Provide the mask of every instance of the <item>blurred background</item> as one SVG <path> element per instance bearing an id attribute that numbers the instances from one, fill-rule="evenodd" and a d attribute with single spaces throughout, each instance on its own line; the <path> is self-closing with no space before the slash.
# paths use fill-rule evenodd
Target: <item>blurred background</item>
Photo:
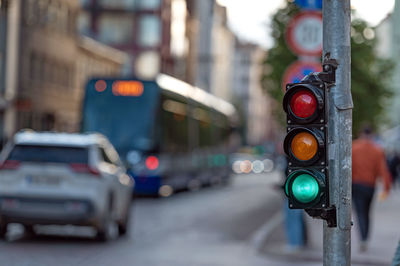
<path id="1" fill-rule="evenodd" d="M 35 235 L 28 235 L 17 223 L 9 226 L 5 241 L 0 242 L 0 264 L 9 265 L 296 265 L 320 265 L 322 256 L 322 222 L 303 217 L 305 239 L 300 248 L 291 246 L 291 232 L 282 188 L 286 163 L 282 148 L 285 118 L 281 105 L 283 94 L 282 84 L 298 81 L 310 72 L 318 71 L 322 53 L 322 21 L 314 21 L 301 33 L 306 36 L 300 43 L 312 42 L 318 49 L 311 55 L 298 55 L 286 33 L 290 20 L 301 12 L 321 12 L 322 0 L 303 1 L 299 0 L 58 0 L 0 0 L 0 145 L 3 149 L 2 163 L 7 161 L 7 143 L 15 143 L 14 134 L 23 131 L 80 134 L 97 131 L 107 137 L 116 150 L 135 185 L 133 202 L 129 210 L 129 232 L 126 237 L 102 243 L 94 242 L 90 231 L 72 226 L 35 226 Z M 400 154 L 400 27 L 400 0 L 367 1 L 353 0 L 351 37 L 352 49 L 352 90 L 354 105 L 353 132 L 354 138 L 366 122 L 376 130 L 376 140 L 385 150 L 388 161 Z M 389 265 L 400 236 L 398 226 L 400 197 L 396 187 L 386 201 L 376 201 L 370 249 L 365 254 L 353 253 L 354 265 Z M 355 233 L 354 246 L 358 241 Z"/>

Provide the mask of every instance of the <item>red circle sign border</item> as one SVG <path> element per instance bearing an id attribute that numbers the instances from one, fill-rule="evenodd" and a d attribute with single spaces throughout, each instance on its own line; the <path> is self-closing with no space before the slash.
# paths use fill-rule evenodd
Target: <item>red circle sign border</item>
<path id="1" fill-rule="evenodd" d="M 286 85 L 287 83 L 291 83 L 290 81 L 290 77 L 298 73 L 299 69 L 300 69 L 304 66 L 310 66 L 315 68 L 316 72 L 318 72 L 322 71 L 322 67 L 320 64 L 320 63 L 313 61 L 306 61 L 298 60 L 289 65 L 286 69 L 283 76 L 282 81 L 282 88 L 285 93 L 286 91 Z"/>
<path id="2" fill-rule="evenodd" d="M 286 30 L 285 37 L 287 43 L 289 48 L 296 54 L 298 55 L 313 56 L 321 56 L 322 54 L 323 47 L 322 46 L 322 42 L 319 49 L 314 51 L 308 51 L 303 49 L 299 46 L 297 44 L 295 40 L 294 42 L 294 31 L 295 27 L 300 23 L 298 22 L 306 18 L 313 17 L 321 20 L 321 24 L 323 23 L 323 19 L 322 14 L 320 11 L 302 11 L 292 18 L 289 23 Z"/>

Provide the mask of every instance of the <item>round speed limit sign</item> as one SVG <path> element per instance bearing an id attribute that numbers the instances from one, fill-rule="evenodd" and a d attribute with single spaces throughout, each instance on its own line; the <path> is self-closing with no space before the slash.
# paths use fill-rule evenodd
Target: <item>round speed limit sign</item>
<path id="1" fill-rule="evenodd" d="M 313 56 L 322 56 L 323 29 L 323 25 L 322 16 L 321 12 L 313 11 L 304 11 L 295 16 L 290 22 L 286 30 L 286 40 L 289 47 L 294 53 L 298 55 Z"/>

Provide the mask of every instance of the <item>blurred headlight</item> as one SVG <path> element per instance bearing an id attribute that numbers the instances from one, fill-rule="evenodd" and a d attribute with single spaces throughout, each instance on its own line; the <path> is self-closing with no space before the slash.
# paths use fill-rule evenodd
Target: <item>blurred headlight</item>
<path id="1" fill-rule="evenodd" d="M 273 161 L 269 159 L 265 159 L 264 161 L 263 159 L 264 168 L 264 172 L 271 172 L 273 170 L 274 166 L 274 165 Z"/>
<path id="2" fill-rule="evenodd" d="M 255 174 L 258 174 L 263 172 L 264 170 L 264 166 L 263 162 L 262 162 L 259 160 L 255 160 L 252 164 L 252 169 Z"/>
<path id="3" fill-rule="evenodd" d="M 241 165 L 241 161 L 237 160 L 239 161 L 235 161 L 232 165 L 232 169 L 234 173 L 238 174 L 242 173 L 240 166 Z"/>

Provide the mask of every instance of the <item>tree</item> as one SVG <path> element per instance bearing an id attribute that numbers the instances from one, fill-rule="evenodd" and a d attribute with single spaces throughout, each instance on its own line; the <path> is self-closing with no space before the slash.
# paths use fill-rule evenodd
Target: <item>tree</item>
<path id="1" fill-rule="evenodd" d="M 373 29 L 368 26 L 366 22 L 360 19 L 356 19 L 352 21 L 351 30 L 351 79 L 352 93 L 354 105 L 353 116 L 353 133 L 358 133 L 363 124 L 367 123 L 376 128 L 382 120 L 382 112 L 384 108 L 384 102 L 391 94 L 389 83 L 391 72 L 393 65 L 391 61 L 378 58 L 374 51 L 377 41 Z M 272 22 L 272 36 L 274 40 L 274 47 L 270 49 L 264 62 L 264 74 L 262 78 L 262 87 L 274 98 L 281 104 L 284 93 L 282 89 L 282 78 L 286 67 L 298 58 L 287 48 L 284 35 L 286 27 L 292 17 L 301 10 L 291 1 L 287 1 L 287 6 L 277 11 L 273 17 Z M 276 116 L 280 117 L 282 122 L 284 117 L 283 110 L 279 104 L 275 111 Z"/>

